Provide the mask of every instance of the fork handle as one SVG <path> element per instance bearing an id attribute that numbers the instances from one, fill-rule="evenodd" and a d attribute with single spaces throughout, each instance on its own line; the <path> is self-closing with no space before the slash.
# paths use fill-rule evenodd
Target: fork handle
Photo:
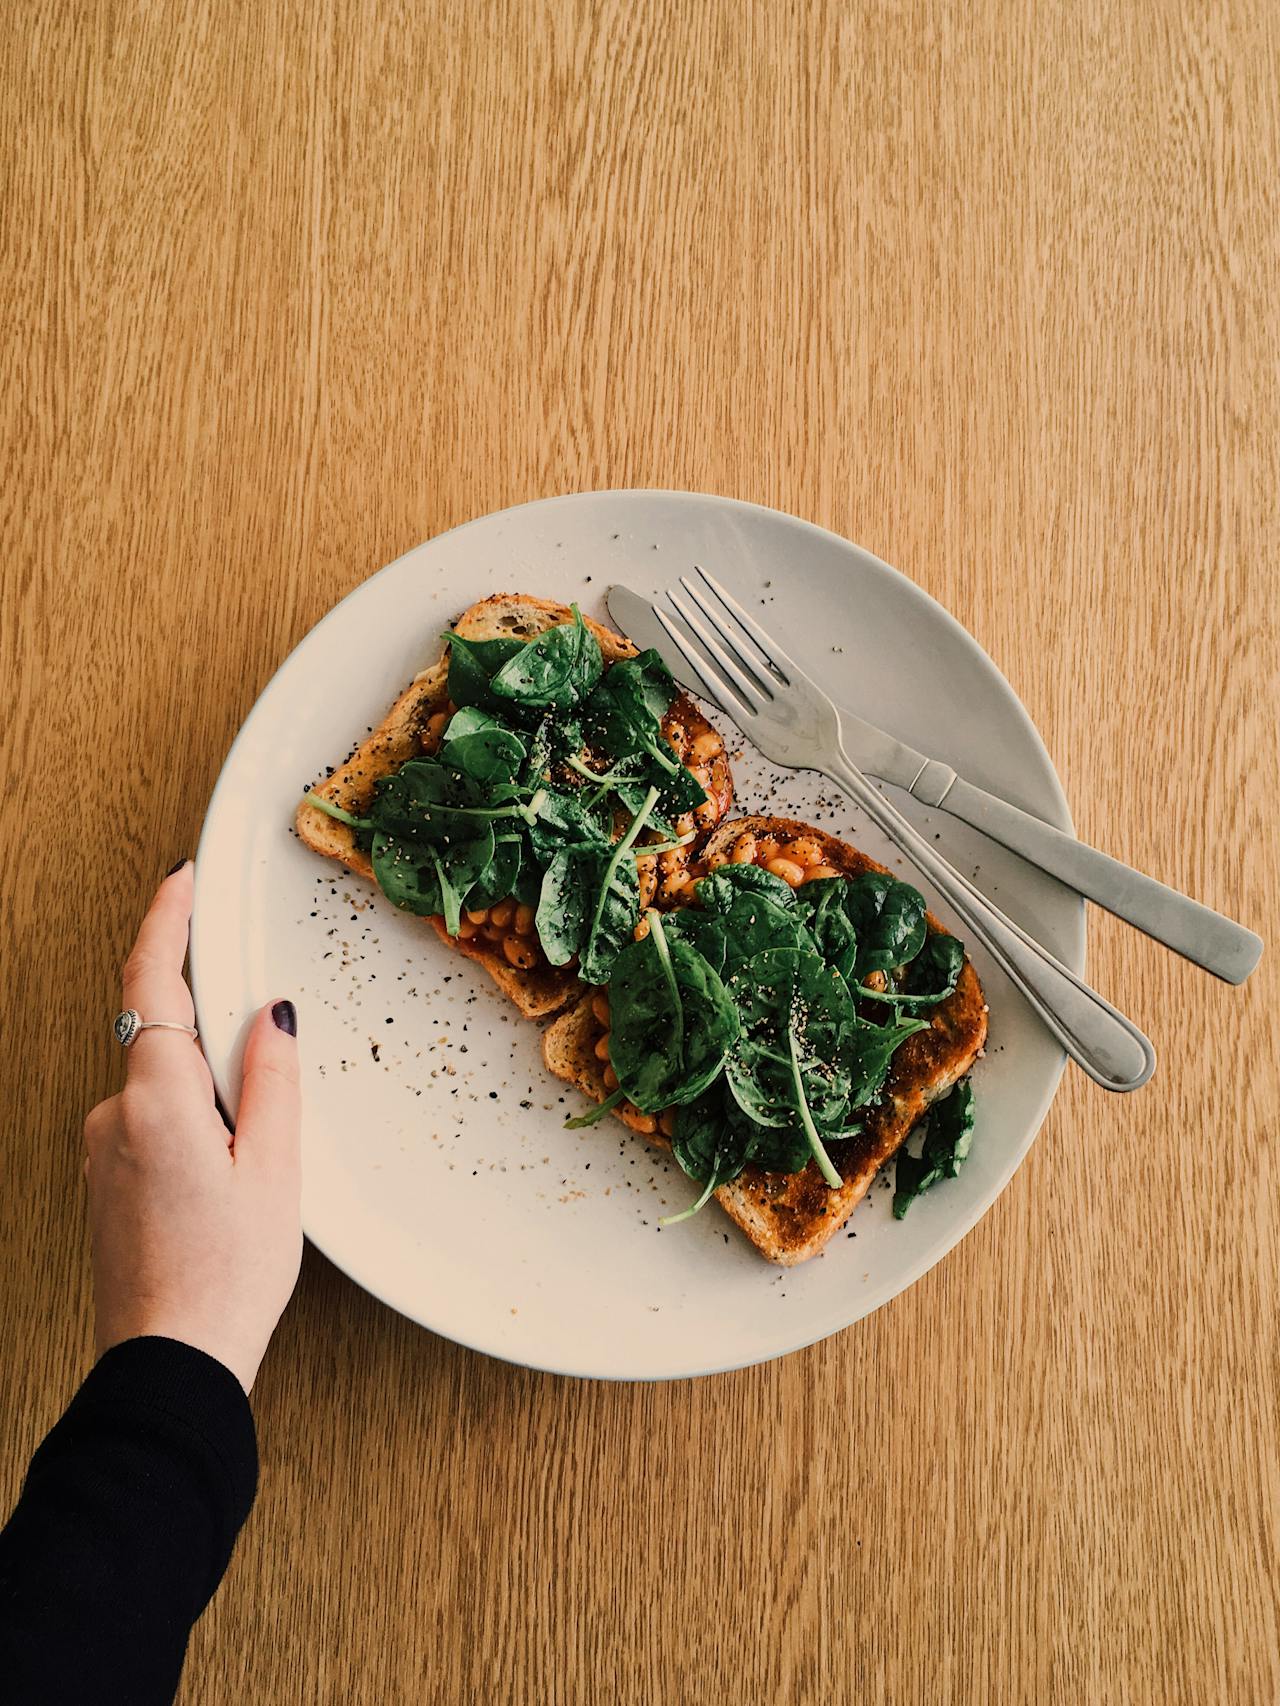
<path id="1" fill-rule="evenodd" d="M 1155 1068 L 1155 1051 L 1149 1039 L 1129 1020 L 993 905 L 919 834 L 898 809 L 867 782 L 842 751 L 822 768 L 911 860 L 1022 993 L 1071 1058 L 1096 1082 L 1110 1091 L 1134 1091 L 1149 1080 Z"/>

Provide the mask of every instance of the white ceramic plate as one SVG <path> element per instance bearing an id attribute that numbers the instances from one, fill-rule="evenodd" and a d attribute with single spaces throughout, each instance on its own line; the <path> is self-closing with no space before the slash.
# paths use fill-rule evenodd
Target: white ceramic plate
<path id="1" fill-rule="evenodd" d="M 582 1102 L 541 1067 L 538 1027 L 519 1018 L 481 971 L 446 950 L 422 922 L 398 913 L 363 883 L 303 848 L 290 826 L 302 788 L 350 750 L 419 667 L 438 656 L 441 632 L 471 601 L 503 589 L 574 601 L 606 621 L 602 595 L 614 580 L 649 593 L 696 561 L 716 573 L 844 703 L 1024 807 L 1069 830 L 1069 812 L 1047 752 L 1014 693 L 983 651 L 946 612 L 904 577 L 847 541 L 778 512 L 697 494 L 624 491 L 555 498 L 486 517 L 419 546 L 360 586 L 303 640 L 258 699 L 229 755 L 211 803 L 198 854 L 191 969 L 202 1039 L 223 1101 L 235 1110 L 244 1021 L 266 999 L 289 994 L 298 1002 L 305 1096 L 303 1221 L 309 1238 L 355 1280 L 396 1309 L 457 1342 L 534 1367 L 585 1376 L 642 1379 L 704 1374 L 769 1359 L 842 1329 L 893 1297 L 939 1260 L 993 1202 L 1027 1150 L 1061 1077 L 1063 1054 L 980 949 L 973 954 L 991 1004 L 990 1046 L 974 1075 L 979 1114 L 975 1146 L 962 1176 L 926 1194 L 901 1223 L 891 1220 L 885 1175 L 821 1258 L 790 1272 L 768 1266 L 712 1205 L 692 1223 L 660 1231 L 658 1217 L 691 1199 L 692 1187 L 673 1163 L 615 1125 L 572 1133 L 562 1123 Z M 1009 913 L 1073 968 L 1083 968 L 1083 905 L 1070 893 L 952 820 L 905 806 Z M 897 869 L 903 862 L 854 809 L 810 776 L 784 775 L 747 751 L 734 766 L 740 807 L 820 819 Z"/>

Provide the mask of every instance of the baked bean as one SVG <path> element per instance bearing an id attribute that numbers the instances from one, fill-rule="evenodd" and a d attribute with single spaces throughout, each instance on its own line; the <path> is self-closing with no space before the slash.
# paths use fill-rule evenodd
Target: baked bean
<path id="1" fill-rule="evenodd" d="M 479 927 L 468 918 L 462 918 L 457 935 L 460 940 L 469 940 L 477 935 Z"/>
<path id="2" fill-rule="evenodd" d="M 717 756 L 722 749 L 721 737 L 714 730 L 706 730 L 698 735 L 692 742 L 691 751 L 692 760 L 705 763 Z"/>
<path id="3" fill-rule="evenodd" d="M 695 827 L 694 815 L 690 812 L 682 813 L 677 819 L 676 826 L 677 835 L 682 837 L 694 831 Z"/>
<path id="4" fill-rule="evenodd" d="M 750 832 L 746 832 L 737 839 L 733 846 L 731 854 L 731 862 L 738 864 L 755 863 L 757 847 L 754 835 Z"/>
<path id="5" fill-rule="evenodd" d="M 676 1112 L 675 1108 L 667 1108 L 660 1114 L 658 1122 L 660 1129 L 665 1136 L 670 1137 L 674 1136 L 675 1130 Z"/>
<path id="6" fill-rule="evenodd" d="M 514 915 L 516 902 L 511 897 L 499 902 L 490 909 L 490 922 L 505 929 L 511 924 Z"/>
<path id="7" fill-rule="evenodd" d="M 594 1047 L 594 1052 L 597 1059 L 603 1062 L 608 1060 L 610 1055 L 610 1033 L 606 1030 L 598 1039 Z"/>
<path id="8" fill-rule="evenodd" d="M 522 936 L 529 936 L 533 931 L 535 919 L 535 907 L 526 903 L 521 903 L 516 906 L 514 917 L 514 927 L 517 933 Z"/>
<path id="9" fill-rule="evenodd" d="M 673 849 L 658 855 L 658 868 L 665 875 L 671 875 L 681 868 L 683 861 L 683 849 Z"/>
<path id="10" fill-rule="evenodd" d="M 658 883 L 657 860 L 654 856 L 638 858 L 636 862 L 639 882 L 639 894 L 641 909 L 648 907 L 652 900 Z"/>
<path id="11" fill-rule="evenodd" d="M 487 922 L 489 917 L 488 909 L 484 908 L 478 909 L 467 909 L 464 916 L 472 923 L 476 925 L 481 925 Z"/>
<path id="12" fill-rule="evenodd" d="M 886 973 L 882 970 L 873 970 L 865 975 L 863 982 L 867 988 L 878 991 L 883 991 L 888 987 Z"/>
<path id="13" fill-rule="evenodd" d="M 615 1090 L 618 1086 L 618 1079 L 616 1073 L 611 1065 L 607 1065 L 604 1070 L 603 1077 L 603 1082 L 606 1089 L 610 1091 Z"/>
<path id="14" fill-rule="evenodd" d="M 685 738 L 685 730 L 683 724 L 677 720 L 670 720 L 665 727 L 666 738 L 674 749 L 679 753 L 682 749 Z"/>
<path id="15" fill-rule="evenodd" d="M 634 936 L 635 941 L 642 940 L 646 938 L 650 932 L 650 926 L 648 916 L 642 916 L 635 927 Z"/>
<path id="16" fill-rule="evenodd" d="M 730 855 L 721 849 L 707 857 L 708 868 L 713 871 L 730 862 Z"/>
<path id="17" fill-rule="evenodd" d="M 694 879 L 687 871 L 677 871 L 665 879 L 661 889 L 665 899 L 672 900 L 686 893 L 692 886 Z"/>
<path id="18" fill-rule="evenodd" d="M 827 864 L 818 864 L 810 867 L 805 873 L 805 882 L 836 877 L 840 874 L 836 868 Z"/>
<path id="19" fill-rule="evenodd" d="M 719 813 L 718 805 L 714 799 L 708 799 L 695 809 L 694 815 L 697 822 L 705 826 L 710 826 L 716 823 Z"/>
<path id="20" fill-rule="evenodd" d="M 500 943 L 505 940 L 507 932 L 503 925 L 494 922 L 491 918 L 487 923 L 478 927 L 482 935 L 489 941 L 493 943 Z"/>
<path id="21" fill-rule="evenodd" d="M 610 1010 L 608 997 L 603 990 L 596 990 L 591 999 L 591 1006 L 593 1014 L 599 1024 L 607 1030 L 610 1024 Z"/>
<path id="22" fill-rule="evenodd" d="M 779 856 L 779 844 L 774 838 L 762 838 L 757 841 L 757 862 L 767 868 L 768 861 Z"/>
<path id="23" fill-rule="evenodd" d="M 802 866 L 787 858 L 777 857 L 767 861 L 766 870 L 772 874 L 781 878 L 794 888 L 800 886 L 804 880 L 804 870 Z"/>
<path id="24" fill-rule="evenodd" d="M 532 969 L 537 960 L 538 950 L 532 943 L 516 935 L 509 935 L 503 938 L 502 946 L 505 957 L 512 966 L 524 970 Z"/>
<path id="25" fill-rule="evenodd" d="M 652 1135 L 656 1132 L 657 1124 L 655 1117 L 650 1114 L 643 1113 L 632 1103 L 628 1101 L 623 1104 L 623 1111 L 627 1118 L 627 1123 L 640 1134 L 647 1135 Z"/>
<path id="26" fill-rule="evenodd" d="M 807 869 L 822 862 L 822 848 L 815 838 L 808 836 L 795 837 L 786 847 L 786 856 L 803 868 Z"/>
<path id="27" fill-rule="evenodd" d="M 705 791 L 709 791 L 710 781 L 710 774 L 709 767 L 703 764 L 690 764 L 688 768 L 695 779 Z"/>

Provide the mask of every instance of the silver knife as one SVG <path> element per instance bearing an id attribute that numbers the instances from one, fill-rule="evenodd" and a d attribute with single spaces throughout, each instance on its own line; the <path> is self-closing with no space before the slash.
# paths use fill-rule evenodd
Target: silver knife
<path id="1" fill-rule="evenodd" d="M 940 760 L 929 758 L 841 706 L 839 712 L 845 748 L 860 769 L 907 791 L 924 806 L 940 809 L 967 823 L 1187 959 L 1233 985 L 1242 983 L 1257 965 L 1263 948 L 1261 937 L 1236 922 L 1091 847 L 1038 818 L 968 782 Z M 641 648 L 656 648 L 680 685 L 697 693 L 685 661 L 656 618 L 650 601 L 617 584 L 607 593 L 608 610 L 620 629 Z"/>

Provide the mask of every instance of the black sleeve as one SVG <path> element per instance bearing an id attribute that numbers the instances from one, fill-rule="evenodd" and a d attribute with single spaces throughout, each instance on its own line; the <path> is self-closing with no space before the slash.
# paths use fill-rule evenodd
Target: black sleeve
<path id="1" fill-rule="evenodd" d="M 18 1505 L 0 1536 L 0 1695 L 9 1706 L 171 1702 L 178 1683 L 190 1630 L 218 1585 L 257 1488 L 257 1448 L 252 1416 L 242 1387 L 226 1367 L 201 1351 L 166 1338 L 135 1338 L 102 1356 L 32 1460 Z"/>

